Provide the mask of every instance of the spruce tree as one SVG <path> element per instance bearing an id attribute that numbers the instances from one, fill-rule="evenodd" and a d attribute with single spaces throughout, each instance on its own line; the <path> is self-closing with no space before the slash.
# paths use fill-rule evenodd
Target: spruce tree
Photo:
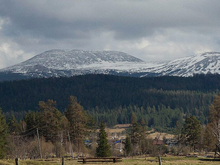
<path id="1" fill-rule="evenodd" d="M 195 116 L 191 116 L 187 118 L 186 119 L 182 129 L 181 136 L 185 143 L 190 145 L 191 146 L 195 149 L 195 145 L 198 144 L 201 137 L 201 133 L 202 129 L 200 122 L 197 120 Z"/>
<path id="2" fill-rule="evenodd" d="M 136 113 L 132 113 L 131 118 L 131 135 L 130 133 L 131 141 L 132 145 L 137 145 L 139 142 L 142 135 L 141 134 L 141 128 L 138 122 L 137 123 L 137 118 L 135 114 Z"/>
<path id="3" fill-rule="evenodd" d="M 216 146 L 217 143 L 218 145 L 217 140 L 213 133 L 212 134 L 212 129 L 213 129 L 211 124 L 209 123 L 208 123 L 205 128 L 203 132 L 203 148 L 210 152 L 214 150 Z"/>
<path id="4" fill-rule="evenodd" d="M 30 111 L 29 111 L 25 114 L 24 121 L 26 124 L 26 129 L 25 134 L 28 134 L 28 137 L 33 137 L 36 135 L 29 132 L 32 132 L 34 129 L 35 131 L 38 126 L 39 120 L 39 114 L 38 112 Z"/>
<path id="5" fill-rule="evenodd" d="M 56 107 L 56 102 L 52 100 L 49 99 L 47 102 L 41 101 L 39 103 L 39 110 L 40 108 L 39 117 L 39 133 L 45 137 L 46 141 L 50 141 L 55 142 L 58 137 L 58 133 L 60 133 L 60 127 L 61 123 L 62 115 L 58 109 Z"/>
<path id="6" fill-rule="evenodd" d="M 96 149 L 96 156 L 99 157 L 109 157 L 111 156 L 110 145 L 108 144 L 107 133 L 105 131 L 105 126 L 103 122 L 101 121 L 99 134 L 98 135 L 97 144 L 98 142 L 98 147 Z"/>
<path id="7" fill-rule="evenodd" d="M 0 159 L 4 158 L 6 152 L 6 148 L 7 140 L 6 141 L 7 135 L 7 127 L 5 117 L 2 113 L 1 107 L 0 109 Z"/>
<path id="8" fill-rule="evenodd" d="M 142 136 L 141 129 L 141 128 L 138 122 L 137 123 L 137 118 L 135 114 L 136 113 L 132 113 L 131 118 L 131 129 L 130 136 L 132 145 L 133 155 L 139 152 L 140 146 L 139 142 L 140 142 Z"/>
<path id="9" fill-rule="evenodd" d="M 126 157 L 127 156 L 129 156 L 132 151 L 131 141 L 129 136 L 127 134 L 125 141 L 125 147 L 124 148 Z"/>
<path id="10" fill-rule="evenodd" d="M 87 129 L 86 125 L 88 121 L 87 116 L 82 106 L 77 102 L 77 98 L 73 96 L 70 96 L 69 99 L 69 104 L 65 113 L 65 115 L 69 122 L 69 132 L 71 136 L 71 138 L 75 146 L 77 147 L 79 153 L 80 148 L 82 148 L 84 144 L 83 142 L 85 138 L 86 132 L 87 134 Z"/>
<path id="11" fill-rule="evenodd" d="M 209 112 L 209 122 L 211 123 L 209 123 L 211 130 L 212 133 L 216 139 L 217 146 L 218 145 L 220 145 L 220 128 L 219 130 L 220 126 L 220 95 L 216 96 L 213 102 L 210 107 Z"/>
<path id="12" fill-rule="evenodd" d="M 14 134 L 18 133 L 18 127 L 19 125 L 14 115 L 12 114 L 9 119 L 8 122 L 8 130 L 10 134 Z"/>

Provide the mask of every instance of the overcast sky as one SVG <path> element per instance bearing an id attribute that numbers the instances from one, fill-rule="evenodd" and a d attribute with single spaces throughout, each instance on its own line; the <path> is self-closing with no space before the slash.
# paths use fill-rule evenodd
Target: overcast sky
<path id="1" fill-rule="evenodd" d="M 97 50 L 111 50 L 122 51 L 146 61 L 170 60 L 210 51 L 220 51 L 220 0 L 0 0 L 0 68 L 6 67 L 28 59 L 38 54 L 51 49 L 68 49 Z"/>

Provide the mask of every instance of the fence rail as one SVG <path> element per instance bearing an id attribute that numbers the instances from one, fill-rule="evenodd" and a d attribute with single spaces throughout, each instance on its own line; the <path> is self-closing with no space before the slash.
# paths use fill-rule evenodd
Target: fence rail
<path id="1" fill-rule="evenodd" d="M 93 162 L 113 162 L 114 163 L 123 161 L 122 160 L 122 158 L 110 157 L 102 157 L 98 158 L 80 158 L 79 157 L 78 162 L 83 162 L 81 163 L 86 164 L 88 162 L 92 163 Z"/>

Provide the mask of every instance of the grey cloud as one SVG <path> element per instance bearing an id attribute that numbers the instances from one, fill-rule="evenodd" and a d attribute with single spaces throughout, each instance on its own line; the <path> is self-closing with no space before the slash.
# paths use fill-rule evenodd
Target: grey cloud
<path id="1" fill-rule="evenodd" d="M 34 52 L 39 53 L 46 50 L 56 48 L 67 48 L 71 49 L 75 48 L 82 49 L 111 49 L 123 51 L 145 58 L 149 57 L 158 56 L 162 57 L 167 56 L 175 58 L 177 56 L 183 56 L 184 53 L 194 53 L 201 49 L 201 45 L 205 45 L 206 49 L 218 49 L 219 45 L 220 31 L 220 21 L 219 17 L 220 13 L 220 1 L 212 0 L 168 0 L 164 1 L 158 0 L 83 0 L 75 0 L 71 1 L 67 0 L 42 0 L 38 1 L 16 0 L 0 0 L 0 18 L 10 20 L 9 23 L 3 25 L 1 31 L 0 37 L 4 38 L 18 44 L 18 47 L 26 53 Z M 143 39 L 149 42 L 150 44 L 141 49 L 135 48 L 134 44 L 140 44 Z M 3 39 L 0 38 L 0 42 L 4 42 Z M 193 49 L 190 45 L 194 45 L 194 51 Z"/>
<path id="2" fill-rule="evenodd" d="M 141 37 L 144 35 L 151 35 L 159 29 L 173 27 L 177 28 L 180 27 L 186 27 L 190 29 L 194 27 L 207 26 L 207 22 L 212 26 L 219 25 L 220 21 L 217 17 L 220 13 L 218 9 L 220 3 L 205 3 L 205 1 L 194 0 L 197 2 L 189 1 L 157 1 L 159 0 L 151 1 L 142 1 L 138 2 L 134 1 L 99 1 L 95 0 L 77 1 L 62 1 L 58 0 L 37 2 L 39 1 L 11 0 L 5 0 L 2 6 L 4 16 L 12 18 L 12 26 L 8 28 L 8 35 L 14 35 L 13 31 L 19 31 L 18 35 L 23 35 L 28 33 L 47 38 L 66 38 L 71 37 L 78 38 L 82 37 L 84 38 L 89 37 L 91 32 L 96 31 L 111 31 L 115 32 L 115 37 L 118 39 L 133 39 Z M 210 20 L 206 18 L 210 16 Z M 203 13 L 203 12 L 205 12 L 205 17 Z"/>

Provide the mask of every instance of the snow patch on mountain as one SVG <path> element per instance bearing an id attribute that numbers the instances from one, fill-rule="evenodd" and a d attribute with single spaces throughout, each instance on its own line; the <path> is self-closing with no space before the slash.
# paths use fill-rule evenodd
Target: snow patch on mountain
<path id="1" fill-rule="evenodd" d="M 195 74 L 199 74 L 216 73 L 220 74 L 220 52 L 209 52 L 194 56 L 192 56 L 174 60 L 169 62 L 149 62 L 147 63 L 137 58 L 122 52 L 114 51 L 94 51 L 72 50 L 57 50 L 53 50 L 47 51 L 19 64 L 0 70 L 0 72 L 11 73 L 17 73 L 32 77 L 51 77 L 68 76 L 87 74 L 111 74 L 124 73 L 127 75 L 137 75 L 141 77 L 150 76 L 166 76 L 164 75 L 173 76 L 192 76 Z"/>
<path id="2" fill-rule="evenodd" d="M 146 67 L 146 63 L 143 61 L 137 58 L 122 52 L 114 51 L 94 51 L 72 50 L 61 50 L 55 49 L 57 50 L 53 50 L 47 51 L 19 64 L 0 70 L 0 71 L 5 72 L 20 73 L 34 77 L 39 75 L 39 77 L 62 76 L 69 76 L 82 74 L 86 74 L 91 73 L 89 74 L 98 73 L 107 74 L 112 71 L 119 72 L 127 72 L 127 70 L 133 72 L 137 70 L 142 67 Z M 154 64 L 148 64 L 148 66 L 152 66 Z"/>
<path id="3" fill-rule="evenodd" d="M 202 54 L 190 57 L 187 57 L 171 61 L 163 65 L 158 67 L 151 70 L 151 72 L 157 73 L 161 76 L 165 75 L 178 76 L 183 76 L 185 77 L 192 76 L 195 74 L 209 74 L 207 73 L 216 74 L 214 73 L 220 74 L 220 53 L 218 52 L 208 52 Z"/>

